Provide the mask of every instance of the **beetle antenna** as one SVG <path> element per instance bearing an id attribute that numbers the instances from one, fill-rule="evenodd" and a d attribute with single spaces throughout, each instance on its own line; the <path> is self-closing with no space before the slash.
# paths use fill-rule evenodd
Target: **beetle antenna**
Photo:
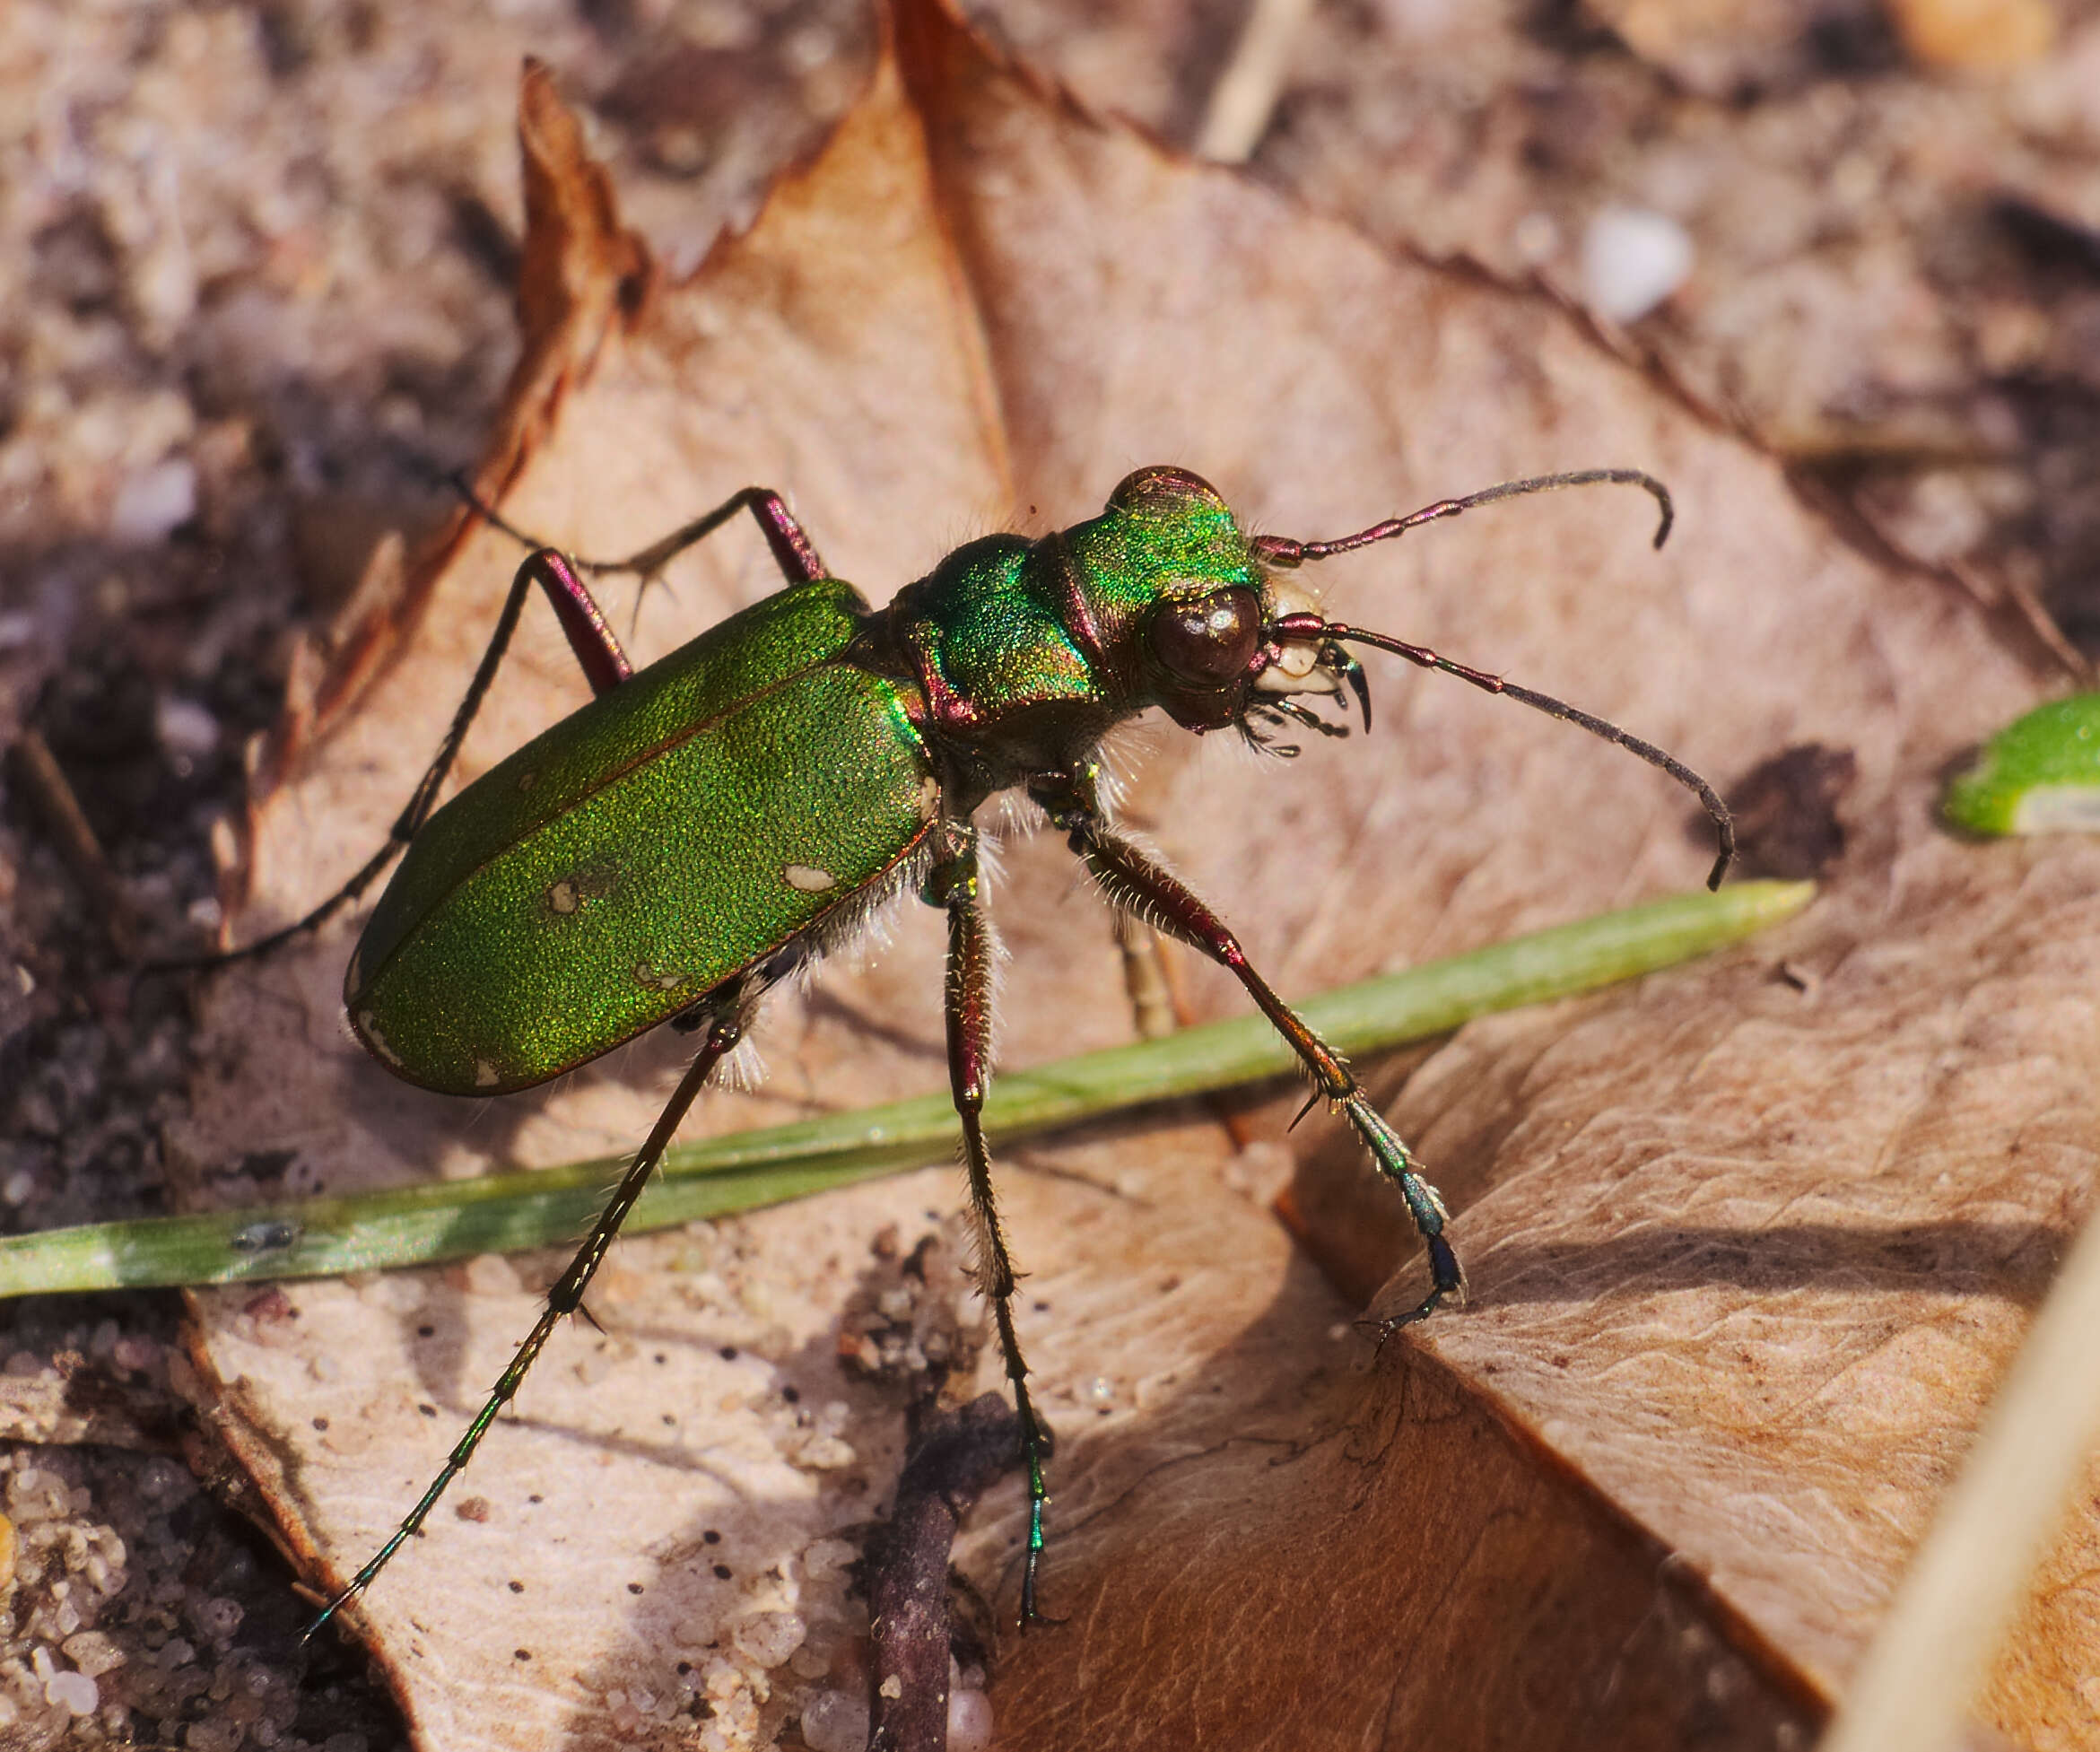
<path id="1" fill-rule="evenodd" d="M 1649 492 L 1657 501 L 1660 517 L 1652 545 L 1660 550 L 1674 525 L 1674 504 L 1668 488 L 1658 479 L 1642 470 L 1617 468 L 1580 470 L 1505 482 L 1462 497 L 1440 501 L 1402 517 L 1386 519 L 1355 534 L 1329 540 L 1307 542 L 1280 536 L 1255 536 L 1250 543 L 1255 557 L 1268 564 L 1288 567 L 1347 552 L 1400 536 L 1412 528 L 1502 500 L 1594 484 L 1633 484 Z"/>
<path id="2" fill-rule="evenodd" d="M 1555 718 L 1575 724 L 1604 740 L 1622 747 L 1665 772 L 1696 795 L 1715 825 L 1719 850 L 1706 885 L 1716 890 L 1735 859 L 1736 844 L 1732 818 L 1723 800 L 1704 778 L 1665 751 L 1607 720 L 1546 694 L 1448 658 L 1433 649 L 1368 630 L 1326 620 L 1315 614 L 1303 613 L 1281 616 L 1271 629 L 1272 636 L 1301 641 L 1325 640 L 1361 643 L 1398 655 L 1422 667 L 1445 673 L 1486 692 L 1514 699 Z"/>
<path id="3" fill-rule="evenodd" d="M 1664 751 L 1609 722 L 1556 699 L 1445 658 L 1432 649 L 1370 631 L 1326 621 L 1313 613 L 1283 615 L 1270 630 L 1273 637 L 1360 642 L 1402 657 L 1424 667 L 1442 671 L 1490 693 L 1507 695 L 1555 718 L 1573 723 L 1640 757 L 1695 792 L 1717 828 L 1718 854 L 1706 885 L 1716 890 L 1735 858 L 1734 824 L 1725 804 L 1706 780 Z M 1504 499 L 1595 484 L 1633 484 L 1653 497 L 1660 513 L 1652 545 L 1661 548 L 1674 524 L 1674 502 L 1667 487 L 1656 477 L 1637 469 L 1605 468 L 1573 471 L 1502 483 L 1462 497 L 1439 501 L 1407 515 L 1383 520 L 1355 534 L 1320 542 L 1258 535 L 1250 543 L 1253 557 L 1265 563 L 1286 568 L 1349 552 L 1400 536 L 1409 529 Z M 1343 670 L 1362 702 L 1368 729 L 1369 702 L 1360 673 Z"/>

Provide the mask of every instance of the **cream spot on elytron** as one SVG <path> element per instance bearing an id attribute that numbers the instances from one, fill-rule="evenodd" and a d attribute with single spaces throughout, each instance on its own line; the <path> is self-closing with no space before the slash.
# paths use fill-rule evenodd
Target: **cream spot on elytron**
<path id="1" fill-rule="evenodd" d="M 646 989 L 667 991 L 676 990 L 687 982 L 687 974 L 682 972 L 659 970 L 646 961 L 638 964 L 633 972 L 638 983 Z"/>
<path id="2" fill-rule="evenodd" d="M 372 1012 L 367 1010 L 360 1013 L 357 1018 L 358 1029 L 370 1049 L 391 1067 L 399 1069 L 403 1068 L 404 1061 L 387 1042 L 377 1027 Z"/>
<path id="3" fill-rule="evenodd" d="M 536 785 L 537 778 L 536 771 L 528 771 L 519 774 L 517 786 L 519 792 L 528 792 Z"/>
<path id="4" fill-rule="evenodd" d="M 475 1071 L 475 1087 L 489 1088 L 498 1085 L 501 1080 L 496 1067 L 490 1061 L 484 1059 L 476 1059 Z"/>
<path id="5" fill-rule="evenodd" d="M 552 911 L 558 914 L 564 915 L 574 913 L 579 908 L 579 895 L 577 885 L 573 879 L 564 878 L 553 884 L 548 893 L 548 903 Z"/>
<path id="6" fill-rule="evenodd" d="M 832 874 L 819 867 L 798 864 L 790 864 L 784 867 L 783 875 L 789 885 L 800 892 L 815 893 L 826 892 L 837 886 L 837 879 Z"/>
<path id="7" fill-rule="evenodd" d="M 930 822 L 936 819 L 941 793 L 937 780 L 929 774 L 923 777 L 920 782 L 918 801 L 919 813 L 922 820 Z"/>

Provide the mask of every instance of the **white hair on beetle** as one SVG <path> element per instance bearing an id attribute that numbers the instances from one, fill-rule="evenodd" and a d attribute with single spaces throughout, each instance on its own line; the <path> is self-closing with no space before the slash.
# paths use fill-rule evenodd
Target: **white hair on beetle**
<path id="1" fill-rule="evenodd" d="M 1049 824 L 1049 818 L 1039 804 L 1019 789 L 1000 792 L 990 801 L 989 820 L 980 825 L 979 835 L 980 868 L 996 845 L 1038 832 Z"/>
<path id="2" fill-rule="evenodd" d="M 710 1079 L 710 1085 L 744 1094 L 753 1093 L 763 1085 L 768 1075 L 763 1057 L 752 1033 L 746 1032 L 732 1050 L 719 1060 Z"/>
<path id="3" fill-rule="evenodd" d="M 894 940 L 898 921 L 923 888 L 933 864 L 931 845 L 923 845 L 870 885 L 846 898 L 811 928 L 805 937 L 808 951 L 797 961 L 789 976 L 796 990 L 806 990 L 820 962 L 835 955 L 848 971 L 861 971 L 887 949 Z"/>

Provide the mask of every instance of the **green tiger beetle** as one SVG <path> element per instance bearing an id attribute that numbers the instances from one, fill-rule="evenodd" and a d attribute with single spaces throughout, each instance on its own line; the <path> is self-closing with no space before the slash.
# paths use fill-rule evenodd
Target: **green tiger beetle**
<path id="1" fill-rule="evenodd" d="M 744 1035 L 766 989 L 854 934 L 887 900 L 911 891 L 947 915 L 946 1046 L 985 1294 L 1016 1402 L 1031 1507 L 1020 1621 L 1036 1619 L 1050 1435 L 1032 1404 L 1013 1310 L 1015 1282 L 980 1122 L 991 1050 L 993 941 L 980 890 L 978 808 L 996 794 L 1021 791 L 1062 834 L 1108 900 L 1222 963 L 1290 1044 L 1322 1100 L 1342 1113 L 1402 1199 L 1426 1247 L 1433 1284 L 1420 1303 L 1383 1329 L 1423 1319 L 1466 1286 L 1439 1197 L 1346 1065 L 1251 967 L 1233 934 L 1198 896 L 1108 821 L 1097 751 L 1110 728 L 1155 706 L 1197 734 L 1228 728 L 1267 748 L 1292 728 L 1345 736 L 1350 696 L 1370 728 L 1370 688 L 1350 646 L 1373 647 L 1573 722 L 1655 765 L 1697 793 L 1719 832 L 1714 887 L 1734 856 L 1729 813 L 1707 782 L 1660 749 L 1565 703 L 1388 635 L 1324 617 L 1294 571 L 1499 499 L 1603 481 L 1640 485 L 1660 503 L 1659 547 L 1673 515 L 1666 489 L 1637 470 L 1589 470 L 1512 482 L 1322 542 L 1246 533 L 1213 487 L 1181 467 L 1151 466 L 1121 481 L 1101 516 L 1033 541 L 1002 534 L 961 546 L 879 610 L 830 572 L 777 492 L 751 487 L 626 562 L 587 565 L 542 547 L 521 564 L 484 654 L 439 751 L 383 847 L 338 893 L 296 924 L 235 954 L 251 955 L 320 924 L 403 855 L 348 963 L 344 999 L 355 1035 L 389 1070 L 419 1087 L 466 1096 L 497 1096 L 551 1079 L 665 1022 L 701 1037 L 700 1049 L 531 1331 L 420 1502 L 315 1620 L 315 1631 L 363 1591 L 427 1518 L 588 1286 L 701 1086 Z M 638 673 L 630 666 L 584 575 L 658 573 L 672 557 L 745 510 L 759 525 L 788 585 Z M 547 596 L 597 697 L 436 807 L 437 796 L 536 586 Z M 1339 723 L 1304 702 L 1337 702 Z"/>

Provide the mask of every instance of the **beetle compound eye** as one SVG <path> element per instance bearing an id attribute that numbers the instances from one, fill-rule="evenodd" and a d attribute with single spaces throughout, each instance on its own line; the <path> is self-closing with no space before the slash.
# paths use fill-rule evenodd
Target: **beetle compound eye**
<path id="1" fill-rule="evenodd" d="M 1252 591 L 1233 587 L 1197 598 L 1163 604 L 1154 615 L 1148 635 L 1155 655 L 1175 679 L 1195 686 L 1215 689 L 1244 675 L 1259 643 L 1261 617 L 1259 601 Z"/>
<path id="2" fill-rule="evenodd" d="M 1189 471 L 1173 466 L 1154 466 L 1132 473 L 1117 485 L 1107 502 L 1111 510 L 1145 516 L 1172 516 L 1192 510 L 1224 511 L 1224 498 L 1207 481 Z"/>

